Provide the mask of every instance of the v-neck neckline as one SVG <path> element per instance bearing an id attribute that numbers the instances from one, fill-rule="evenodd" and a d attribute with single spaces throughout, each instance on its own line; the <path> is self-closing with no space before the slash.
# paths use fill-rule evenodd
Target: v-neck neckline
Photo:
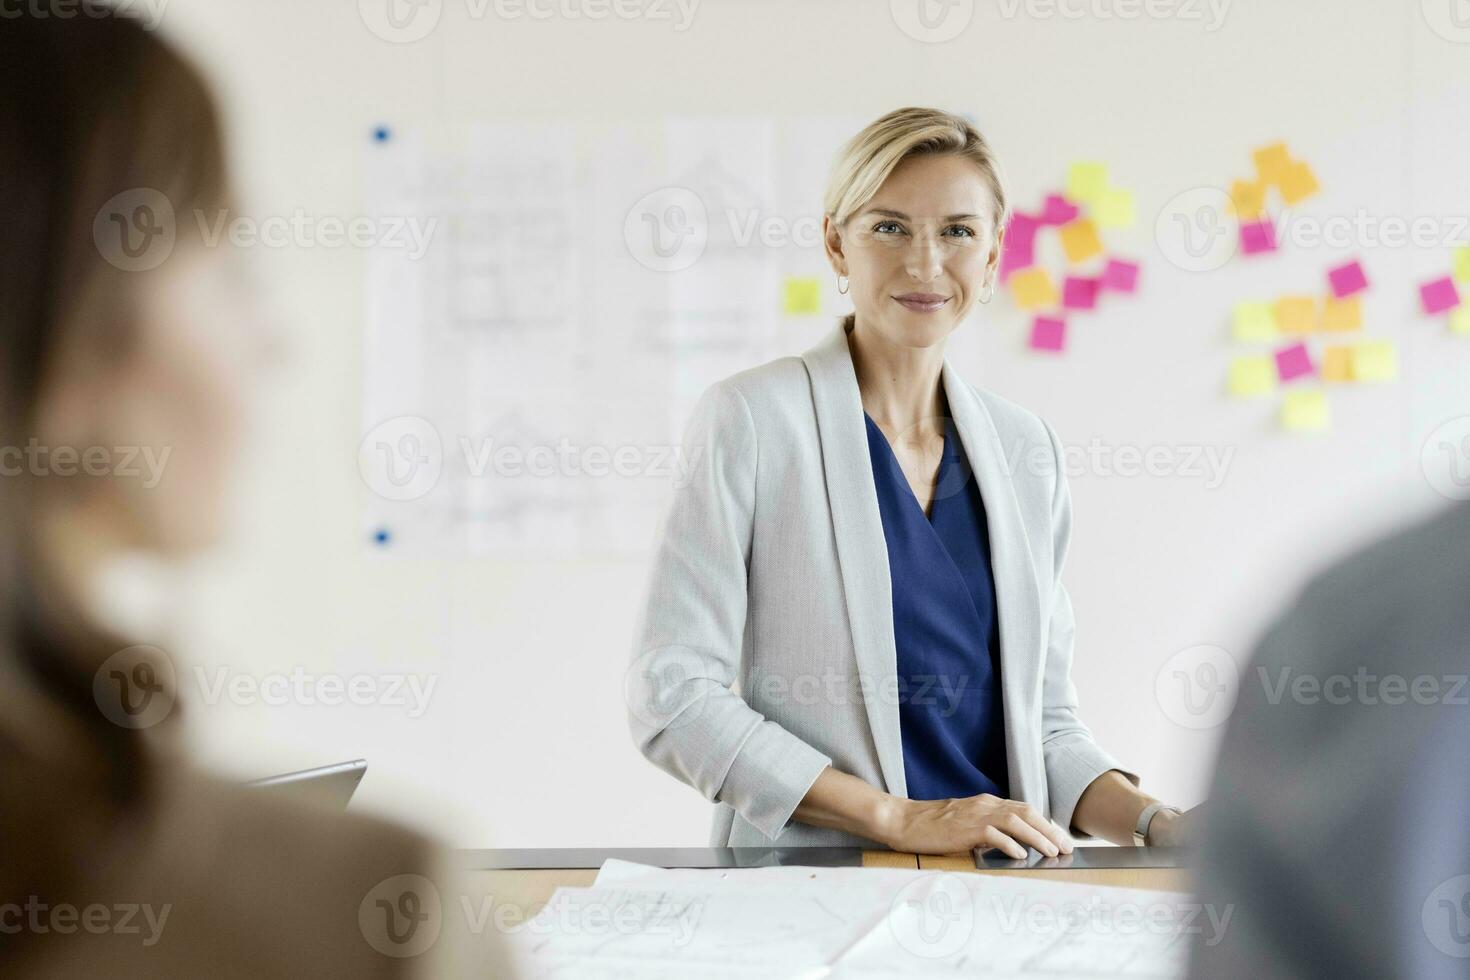
<path id="1" fill-rule="evenodd" d="M 923 507 L 909 482 L 885 433 L 864 409 L 863 412 L 866 424 L 871 425 L 880 437 L 887 451 L 888 456 L 902 481 L 903 488 L 907 491 L 907 498 L 919 510 L 920 516 L 933 528 L 934 513 L 939 501 L 938 489 L 942 484 L 950 447 L 950 426 L 947 419 L 944 423 L 940 460 L 933 479 L 934 494 L 931 498 L 928 513 Z"/>

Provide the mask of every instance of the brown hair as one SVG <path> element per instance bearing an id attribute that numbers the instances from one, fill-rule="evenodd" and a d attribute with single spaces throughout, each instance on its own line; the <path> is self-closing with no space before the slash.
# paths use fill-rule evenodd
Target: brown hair
<path id="1" fill-rule="evenodd" d="M 107 260 L 93 224 L 117 194 L 144 189 L 163 195 L 180 214 L 191 208 L 224 207 L 227 197 L 224 155 L 214 103 L 200 75 L 166 44 L 127 16 L 59 18 L 26 14 L 6 20 L 0 32 L 0 305 L 0 448 L 24 446 L 38 431 L 38 407 L 66 349 L 104 360 L 129 356 L 131 299 L 150 273 L 126 270 Z M 147 732 L 113 724 L 93 699 L 93 679 L 105 658 L 129 645 L 100 631 L 50 586 L 32 534 L 41 480 L 24 475 L 0 475 L 0 802 L 0 903 L 65 888 L 66 870 L 113 816 L 145 802 L 151 777 Z"/>
<path id="2" fill-rule="evenodd" d="M 843 224 L 876 194 L 879 188 L 904 159 L 912 156 L 950 154 L 961 156 L 975 164 L 996 202 L 993 220 L 997 235 L 1009 219 L 1007 182 L 998 159 L 980 131 L 963 116 L 934 108 L 906 107 L 889 112 L 866 126 L 843 146 L 833 164 L 824 195 L 824 212 L 837 224 Z M 842 322 L 849 329 L 855 317 L 849 313 Z"/>

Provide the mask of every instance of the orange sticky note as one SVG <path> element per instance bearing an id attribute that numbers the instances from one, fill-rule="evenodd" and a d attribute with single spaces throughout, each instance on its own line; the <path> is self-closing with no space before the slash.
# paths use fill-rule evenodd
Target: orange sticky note
<path id="1" fill-rule="evenodd" d="M 1018 307 L 1025 310 L 1032 310 L 1055 306 L 1059 301 L 1059 295 L 1055 285 L 1045 269 L 1038 267 L 1032 267 L 1015 273 L 1009 278 L 1013 297 Z"/>
<path id="2" fill-rule="evenodd" d="M 1359 330 L 1362 325 L 1361 305 L 1358 297 L 1338 298 L 1328 297 L 1325 301 L 1322 319 L 1322 330 L 1338 332 Z"/>
<path id="3" fill-rule="evenodd" d="M 1104 247 L 1094 222 L 1087 218 L 1082 218 L 1063 226 L 1060 230 L 1060 239 L 1068 261 L 1072 263 L 1080 263 L 1103 253 Z"/>
<path id="4" fill-rule="evenodd" d="M 1256 169 L 1258 182 L 1269 185 L 1278 185 L 1285 171 L 1293 164 L 1285 142 L 1268 145 L 1253 151 L 1253 159 Z"/>
<path id="5" fill-rule="evenodd" d="M 1319 191 L 1319 185 L 1314 173 L 1306 163 L 1296 162 L 1288 166 L 1280 175 L 1277 184 L 1285 204 L 1291 207 Z"/>
<path id="6" fill-rule="evenodd" d="M 1312 297 L 1282 297 L 1276 301 L 1275 308 L 1278 329 L 1283 333 L 1304 333 L 1313 331 L 1318 327 L 1316 300 Z"/>
<path id="7" fill-rule="evenodd" d="M 1349 346 L 1334 345 L 1325 348 L 1321 365 L 1321 375 L 1323 380 L 1331 382 L 1346 382 L 1354 380 L 1352 365 L 1352 350 Z"/>
<path id="8" fill-rule="evenodd" d="M 1264 184 L 1258 181 L 1235 180 L 1232 184 L 1230 192 L 1233 213 L 1243 218 L 1253 219 L 1259 216 L 1265 209 L 1265 198 L 1266 188 Z"/>

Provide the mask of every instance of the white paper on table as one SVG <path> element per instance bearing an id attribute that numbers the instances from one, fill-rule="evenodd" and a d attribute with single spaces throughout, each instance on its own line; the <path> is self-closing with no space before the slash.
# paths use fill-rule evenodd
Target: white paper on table
<path id="1" fill-rule="evenodd" d="M 591 888 L 561 888 L 516 942 L 531 975 L 593 978 L 703 976 L 741 980 L 745 977 L 895 977 L 962 972 L 1029 978 L 1097 977 L 1174 978 L 1185 975 L 1190 942 L 1218 940 L 1230 917 L 1199 906 L 1189 894 L 1014 877 L 897 869 L 823 868 L 663 869 L 609 860 Z"/>

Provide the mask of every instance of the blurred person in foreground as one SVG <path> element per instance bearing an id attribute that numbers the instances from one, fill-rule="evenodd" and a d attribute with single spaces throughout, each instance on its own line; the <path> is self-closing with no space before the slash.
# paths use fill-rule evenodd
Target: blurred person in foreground
<path id="1" fill-rule="evenodd" d="M 204 247 L 195 214 L 216 215 L 231 204 L 216 110 L 200 75 L 163 42 L 123 16 L 58 18 L 27 13 L 0 23 L 0 546 L 0 977 L 267 977 L 506 976 L 494 938 L 469 960 L 447 865 L 426 842 L 385 822 L 319 811 L 210 778 L 192 769 L 177 721 L 182 711 L 167 653 L 112 634 L 98 609 L 96 579 L 112 556 L 138 551 L 176 560 L 197 553 L 219 537 L 229 470 L 252 373 L 266 347 L 262 317 L 229 249 Z"/>
<path id="2" fill-rule="evenodd" d="M 1223 745 L 1203 829 L 1199 900 L 1231 915 L 1220 941 L 1194 944 L 1191 976 L 1197 980 L 1306 978 L 1462 978 L 1470 976 L 1470 571 L 1470 505 L 1460 505 L 1357 553 L 1309 582 L 1293 607 L 1268 630 L 1245 672 Z"/>

